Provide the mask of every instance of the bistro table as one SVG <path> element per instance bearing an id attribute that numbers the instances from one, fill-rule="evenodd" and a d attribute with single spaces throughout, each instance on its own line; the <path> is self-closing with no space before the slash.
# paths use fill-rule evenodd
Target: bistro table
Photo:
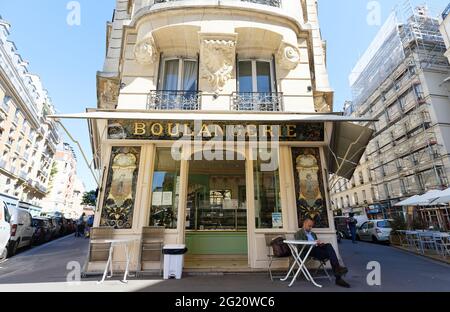
<path id="1" fill-rule="evenodd" d="M 322 288 L 322 286 L 316 283 L 306 266 L 307 261 L 310 254 L 313 248 L 317 246 L 317 242 L 313 241 L 304 241 L 288 240 L 283 241 L 288 245 L 292 253 L 294 261 L 290 269 L 285 278 L 281 279 L 281 281 L 286 281 L 293 272 L 298 265 L 298 268 L 292 280 L 289 285 L 289 287 L 292 287 L 299 275 L 301 271 L 309 283 L 310 282 L 317 287 Z"/>
<path id="2" fill-rule="evenodd" d="M 131 256 L 129 250 L 129 245 L 138 240 L 134 238 L 132 239 L 113 239 L 101 240 L 101 242 L 106 244 L 110 244 L 109 255 L 103 275 L 102 280 L 97 283 L 103 284 L 106 278 L 112 278 L 113 274 L 113 253 L 115 247 L 123 246 L 125 248 L 126 260 L 126 268 L 123 280 L 120 281 L 123 283 L 128 283 L 127 277 L 134 277 L 129 274 L 129 265 L 131 260 Z M 111 273 L 108 275 L 108 271 Z"/>

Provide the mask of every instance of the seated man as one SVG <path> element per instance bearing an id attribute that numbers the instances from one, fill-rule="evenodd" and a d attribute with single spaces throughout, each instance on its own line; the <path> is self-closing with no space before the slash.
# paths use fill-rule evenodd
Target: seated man
<path id="1" fill-rule="evenodd" d="M 314 225 L 314 221 L 310 218 L 306 218 L 303 223 L 303 227 L 295 235 L 295 239 L 302 241 L 313 241 L 317 242 L 317 246 L 313 247 L 310 256 L 319 260 L 330 260 L 331 265 L 333 269 L 336 280 L 336 285 L 347 288 L 350 288 L 350 285 L 341 278 L 348 272 L 347 268 L 341 266 L 335 251 L 331 244 L 326 244 L 318 240 L 317 236 L 312 230 Z"/>

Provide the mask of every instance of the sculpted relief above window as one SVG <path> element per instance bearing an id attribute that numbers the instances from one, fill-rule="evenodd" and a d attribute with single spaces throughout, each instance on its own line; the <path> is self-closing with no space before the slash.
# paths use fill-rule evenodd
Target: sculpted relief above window
<path id="1" fill-rule="evenodd" d="M 232 78 L 232 74 L 234 69 L 237 38 L 237 34 L 200 34 L 200 39 L 201 45 L 200 50 L 201 68 L 201 77 L 207 79 L 212 89 L 216 92 L 222 91 L 226 83 Z"/>

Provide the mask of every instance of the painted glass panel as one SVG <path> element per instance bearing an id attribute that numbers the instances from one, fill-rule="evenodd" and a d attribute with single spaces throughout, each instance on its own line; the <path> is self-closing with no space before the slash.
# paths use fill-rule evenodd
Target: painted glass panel
<path id="1" fill-rule="evenodd" d="M 321 162 L 319 148 L 292 148 L 293 163 L 298 217 L 300 227 L 307 216 L 315 221 L 315 228 L 328 228 L 329 226 L 328 216 Z"/>
<path id="2" fill-rule="evenodd" d="M 131 229 L 132 227 L 138 175 L 141 150 L 141 147 L 112 147 L 111 160 L 109 168 L 100 226 L 105 227 L 113 227 L 116 229 Z"/>

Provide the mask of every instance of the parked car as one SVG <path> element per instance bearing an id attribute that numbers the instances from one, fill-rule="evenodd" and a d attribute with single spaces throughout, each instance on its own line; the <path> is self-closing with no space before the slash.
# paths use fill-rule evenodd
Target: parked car
<path id="1" fill-rule="evenodd" d="M 76 228 L 75 225 L 74 221 L 71 219 L 66 219 L 66 234 L 68 235 L 74 233 Z"/>
<path id="2" fill-rule="evenodd" d="M 9 211 L 6 205 L 7 204 L 2 201 L 0 201 L 0 261 L 6 259 L 7 255 L 7 247 L 10 237 L 11 232 L 10 225 L 10 221 L 11 217 L 9 213 Z"/>
<path id="3" fill-rule="evenodd" d="M 355 215 L 354 217 L 357 221 L 356 227 L 358 228 L 358 227 L 362 226 L 365 222 L 369 221 L 368 217 L 365 215 Z"/>
<path id="4" fill-rule="evenodd" d="M 46 218 L 39 217 L 35 217 L 32 221 L 35 229 L 32 240 L 32 245 L 37 245 L 45 243 L 50 241 L 52 237 L 52 228 L 51 228 L 49 220 Z"/>
<path id="5" fill-rule="evenodd" d="M 382 219 L 384 220 L 373 220 L 365 222 L 362 226 L 357 229 L 357 239 L 362 241 L 383 242 L 389 242 L 390 234 L 392 230 L 390 222 L 393 220 Z"/>
<path id="6" fill-rule="evenodd" d="M 59 231 L 59 227 L 57 225 L 57 221 L 52 217 L 47 217 L 47 218 L 49 225 L 49 230 L 51 234 L 51 239 L 57 238 Z"/>
<path id="7" fill-rule="evenodd" d="M 351 238 L 351 235 L 347 224 L 348 222 L 348 217 L 340 216 L 334 218 L 335 222 L 336 231 L 337 231 L 339 236 L 343 238 L 347 238 L 347 239 Z"/>
<path id="8" fill-rule="evenodd" d="M 11 236 L 8 245 L 8 257 L 14 256 L 19 249 L 25 247 L 31 246 L 32 241 L 32 237 L 34 233 L 34 229 L 32 225 L 32 216 L 27 210 L 10 206 L 9 205 L 8 209 L 11 216 L 11 222 L 10 220 L 11 230 Z"/>

